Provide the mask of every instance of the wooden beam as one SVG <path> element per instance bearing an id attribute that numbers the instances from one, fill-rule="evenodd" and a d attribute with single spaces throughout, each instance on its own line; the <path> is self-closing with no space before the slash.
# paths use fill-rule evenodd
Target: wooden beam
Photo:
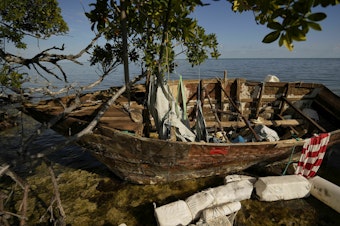
<path id="1" fill-rule="evenodd" d="M 262 98 L 264 91 L 265 87 L 265 83 L 261 83 L 260 87 L 259 85 L 260 89 L 260 93 L 257 104 L 255 118 L 259 118 L 258 117 L 262 103 Z"/>
<path id="2" fill-rule="evenodd" d="M 313 125 L 319 130 L 323 132 L 328 132 L 316 122 L 304 113 L 299 109 L 292 104 L 286 97 L 282 97 L 283 100 L 291 107 L 297 112 L 305 119 Z"/>
<path id="3" fill-rule="evenodd" d="M 296 129 L 295 131 L 295 128 L 291 125 L 289 125 L 289 127 L 298 137 L 299 133 Z M 282 120 L 284 120 L 283 116 L 281 115 L 276 115 Z"/>
<path id="4" fill-rule="evenodd" d="M 260 141 L 260 138 L 259 137 L 254 130 L 247 119 L 244 116 L 240 110 L 229 95 L 228 94 L 222 86 L 221 87 L 222 91 L 223 91 L 229 100 L 230 102 L 233 106 L 238 112 L 246 125 L 250 130 L 253 134 L 256 140 L 259 141 Z M 221 83 L 221 80 L 218 81 Z"/>
<path id="5" fill-rule="evenodd" d="M 217 122 L 220 129 L 223 135 L 223 136 L 228 143 L 230 142 L 228 138 L 225 134 L 223 128 L 223 127 L 219 118 L 217 114 L 215 108 L 214 110 L 213 106 L 208 90 L 207 91 L 206 87 L 204 87 L 205 93 L 208 99 L 210 106 L 211 109 L 214 114 L 216 122 Z"/>
<path id="6" fill-rule="evenodd" d="M 285 91 L 283 95 L 283 96 L 287 98 L 289 94 L 290 88 L 290 83 L 287 83 L 285 87 Z M 284 110 L 285 105 L 285 101 L 283 100 L 282 99 L 279 113 L 279 117 L 280 115 L 281 117 Z"/>
<path id="7" fill-rule="evenodd" d="M 240 104 L 241 102 L 240 97 L 241 99 L 240 95 L 241 97 L 241 81 L 238 77 L 235 81 L 236 83 L 236 94 L 235 99 L 236 97 L 236 103 L 233 101 L 234 104 L 233 105 L 234 108 L 237 108 L 237 111 L 242 114 L 242 113 L 239 107 L 241 106 Z M 229 97 L 228 98 L 229 100 Z"/>
<path id="8" fill-rule="evenodd" d="M 225 69 L 224 73 L 223 84 L 222 82 L 218 84 L 221 86 L 223 87 L 221 88 L 227 87 L 228 82 L 227 78 L 228 80 L 227 76 L 227 72 Z M 224 108 L 224 103 L 223 101 L 225 98 L 224 92 L 221 92 L 221 105 L 220 109 L 222 110 L 224 109 L 223 106 Z"/>
<path id="9" fill-rule="evenodd" d="M 289 127 L 290 126 L 297 126 L 303 124 L 303 120 L 301 119 L 290 119 L 286 120 L 264 120 L 260 122 L 262 123 L 256 123 L 252 122 L 249 124 L 253 125 L 258 124 L 269 126 L 279 127 L 281 126 L 285 127 L 285 126 Z M 220 122 L 222 127 L 226 128 L 235 127 L 233 128 L 238 128 L 245 127 L 246 125 L 246 123 L 242 121 L 231 121 L 223 122 L 224 121 Z M 217 125 L 217 122 L 211 121 L 206 121 L 207 127 L 211 127 L 218 126 L 220 125 Z"/>
<path id="10" fill-rule="evenodd" d="M 337 115 L 333 112 L 335 111 L 333 111 L 327 107 L 319 101 L 318 100 L 314 100 L 314 103 L 319 107 L 325 111 L 333 117 L 337 119 L 336 120 L 340 121 L 340 115 Z"/>
<path id="11" fill-rule="evenodd" d="M 221 101 L 220 102 L 220 111 L 218 111 L 218 115 L 221 120 L 222 120 L 222 112 L 224 109 L 224 103 L 225 97 L 224 92 L 221 91 L 220 94 Z M 228 74 L 226 69 L 224 72 L 224 74 L 223 83 L 218 83 L 218 85 L 223 87 L 227 87 L 228 85 Z M 222 90 L 221 87 L 220 88 L 220 90 Z"/>

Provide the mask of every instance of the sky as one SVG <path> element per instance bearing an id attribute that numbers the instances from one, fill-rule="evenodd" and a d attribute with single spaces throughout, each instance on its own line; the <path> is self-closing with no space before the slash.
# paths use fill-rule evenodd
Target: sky
<path id="1" fill-rule="evenodd" d="M 324 8 L 320 8 L 316 11 L 321 11 L 327 13 L 327 18 L 320 23 L 322 27 L 322 31 L 315 31 L 311 29 L 307 35 L 307 41 L 294 43 L 294 50 L 291 52 L 284 47 L 279 47 L 277 41 L 270 44 L 266 44 L 262 43 L 262 39 L 272 31 L 261 25 L 257 25 L 251 12 L 236 13 L 231 10 L 231 4 L 223 0 L 218 1 L 208 0 L 204 0 L 205 3 L 212 3 L 208 6 L 202 7 L 198 7 L 193 16 L 198 20 L 199 25 L 205 28 L 207 33 L 216 33 L 219 44 L 220 58 L 319 58 L 340 58 L 340 28 L 339 24 L 340 18 L 340 5 Z M 58 0 L 64 19 L 68 24 L 70 30 L 68 35 L 64 37 L 60 36 L 54 37 L 46 41 L 31 39 L 27 39 L 28 47 L 26 50 L 13 50 L 15 54 L 20 54 L 23 56 L 29 56 L 52 46 L 60 46 L 65 43 L 66 53 L 74 53 L 78 52 L 88 44 L 95 34 L 90 30 L 90 23 L 84 14 L 84 10 L 89 11 L 88 5 L 94 0 Z"/>

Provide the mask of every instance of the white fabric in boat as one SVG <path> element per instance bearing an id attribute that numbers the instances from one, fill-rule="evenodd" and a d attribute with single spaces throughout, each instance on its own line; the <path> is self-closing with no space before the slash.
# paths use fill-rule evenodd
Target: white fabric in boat
<path id="1" fill-rule="evenodd" d="M 262 141 L 263 140 L 269 141 L 271 142 L 280 140 L 280 139 L 276 131 L 264 125 L 256 125 L 254 128 L 254 129 L 256 133 Z"/>
<path id="2" fill-rule="evenodd" d="M 176 127 L 176 137 L 183 141 L 195 141 L 195 134 L 183 123 L 182 118 L 182 113 L 180 108 L 177 104 L 169 89 L 168 85 L 163 82 L 158 83 L 155 77 L 151 77 L 153 78 L 150 82 L 149 94 L 148 101 L 148 106 L 149 110 L 153 117 L 159 134 L 159 139 L 168 139 L 170 134 L 171 127 Z M 177 113 L 175 112 L 177 108 Z"/>

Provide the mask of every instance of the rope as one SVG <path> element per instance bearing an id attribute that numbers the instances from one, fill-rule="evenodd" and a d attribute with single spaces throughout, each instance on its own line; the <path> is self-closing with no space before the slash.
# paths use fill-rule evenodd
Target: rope
<path id="1" fill-rule="evenodd" d="M 296 145 L 294 145 L 291 152 L 289 160 L 287 163 L 287 164 L 282 174 L 282 176 L 286 174 L 287 171 L 290 164 L 293 163 L 292 159 L 294 154 Z"/>

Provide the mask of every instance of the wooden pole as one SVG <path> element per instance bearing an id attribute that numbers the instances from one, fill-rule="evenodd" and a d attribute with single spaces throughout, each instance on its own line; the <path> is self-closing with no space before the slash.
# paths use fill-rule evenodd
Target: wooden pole
<path id="1" fill-rule="evenodd" d="M 223 127 L 221 123 L 221 121 L 220 121 L 215 109 L 213 109 L 213 105 L 208 91 L 206 88 L 207 87 L 204 87 L 205 93 L 205 94 L 207 97 L 211 108 L 214 114 L 216 120 L 218 124 L 223 136 L 228 143 L 230 142 L 228 138 L 224 132 Z"/>
<path id="2" fill-rule="evenodd" d="M 128 102 L 130 106 L 130 91 L 129 74 L 129 70 L 128 53 L 127 34 L 127 22 L 126 7 L 125 0 L 120 0 L 121 10 L 121 26 L 122 32 L 123 50 L 123 56 L 124 72 L 125 84 L 128 97 Z"/>
<path id="3" fill-rule="evenodd" d="M 237 106 L 229 95 L 222 86 L 221 84 L 221 87 L 221 88 L 225 95 L 226 95 L 230 102 L 240 115 L 245 123 L 246 125 L 250 130 L 253 134 L 256 140 L 259 141 L 260 141 L 260 138 L 259 137 L 251 126 L 249 122 L 243 115 Z M 221 83 L 222 83 L 220 79 L 218 81 Z"/>
<path id="4" fill-rule="evenodd" d="M 262 84 L 258 87 L 260 87 L 260 92 L 256 108 L 256 111 L 255 118 L 258 118 L 260 110 L 262 103 L 262 98 L 264 91 L 265 87 L 265 83 L 260 83 Z"/>

